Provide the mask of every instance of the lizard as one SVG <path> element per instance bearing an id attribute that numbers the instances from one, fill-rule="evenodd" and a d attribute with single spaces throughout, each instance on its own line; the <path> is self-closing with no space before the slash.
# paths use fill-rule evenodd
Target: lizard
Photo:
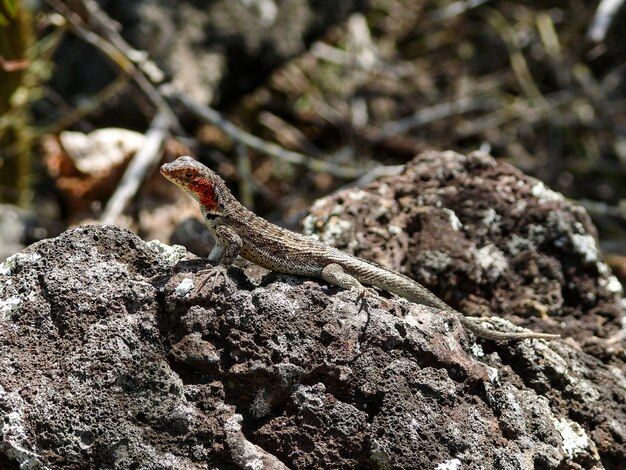
<path id="1" fill-rule="evenodd" d="M 480 318 L 468 317 L 453 308 L 421 284 L 402 274 L 346 253 L 313 238 L 278 226 L 256 215 L 241 204 L 230 191 L 219 175 L 190 156 L 181 156 L 172 162 L 163 164 L 159 170 L 163 176 L 184 190 L 198 202 L 206 224 L 216 243 L 208 257 L 208 261 L 216 266 L 218 272 L 225 273 L 239 255 L 252 262 L 271 271 L 321 279 L 335 286 L 361 292 L 365 290 L 363 284 L 396 294 L 412 302 L 448 312 L 458 317 L 462 325 L 477 336 L 493 340 L 552 339 L 560 335 L 531 332 L 503 332 L 490 329 L 484 326 Z"/>

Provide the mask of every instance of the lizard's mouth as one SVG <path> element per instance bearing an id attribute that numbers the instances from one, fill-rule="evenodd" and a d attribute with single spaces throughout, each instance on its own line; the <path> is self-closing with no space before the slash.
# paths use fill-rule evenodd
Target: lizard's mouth
<path id="1" fill-rule="evenodd" d="M 160 173 L 166 178 L 171 181 L 172 179 L 172 174 L 171 176 L 172 171 L 170 167 L 171 164 L 167 163 L 165 164 L 163 164 L 160 168 Z"/>
<path id="2" fill-rule="evenodd" d="M 185 189 L 185 185 L 183 181 L 176 177 L 175 173 L 170 172 L 161 168 L 160 171 L 163 176 L 169 181 L 179 187 Z"/>
<path id="3" fill-rule="evenodd" d="M 177 164 L 176 160 L 175 162 L 167 163 L 163 164 L 160 168 L 160 173 L 167 179 L 173 183 L 180 186 L 185 186 L 186 178 L 184 178 L 184 174 L 185 170 L 181 168 Z"/>
<path id="4" fill-rule="evenodd" d="M 178 184 L 185 180 L 190 180 L 198 174 L 197 168 L 198 162 L 188 156 L 182 156 L 175 160 L 175 161 L 163 164 L 160 168 L 161 174 L 169 180 Z"/>

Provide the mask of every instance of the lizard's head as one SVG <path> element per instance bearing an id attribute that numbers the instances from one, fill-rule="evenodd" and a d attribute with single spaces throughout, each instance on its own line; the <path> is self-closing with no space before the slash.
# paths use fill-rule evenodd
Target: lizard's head
<path id="1" fill-rule="evenodd" d="M 167 163 L 161 166 L 160 171 L 163 176 L 187 192 L 198 201 L 205 216 L 215 216 L 222 215 L 229 192 L 223 180 L 214 172 L 199 162 L 188 156 L 183 156 L 170 163 Z"/>

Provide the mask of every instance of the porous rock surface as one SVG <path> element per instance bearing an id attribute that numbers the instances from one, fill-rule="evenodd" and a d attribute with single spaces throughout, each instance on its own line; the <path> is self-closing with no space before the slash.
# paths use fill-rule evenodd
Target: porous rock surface
<path id="1" fill-rule="evenodd" d="M 362 188 L 348 189 L 317 201 L 304 223 L 305 232 L 354 255 L 368 259 L 413 277 L 463 312 L 476 315 L 493 313 L 535 330 L 560 334 L 567 338 L 574 338 L 588 352 L 607 360 L 619 354 L 623 365 L 626 327 L 622 286 L 601 258 L 596 232 L 586 211 L 509 164 L 499 163 L 482 151 L 465 156 L 452 152 L 428 151 L 420 155 L 408 164 L 403 174 L 374 182 Z"/>
<path id="2" fill-rule="evenodd" d="M 575 339 L 507 343 L 475 342 L 453 316 L 382 293 L 368 296 L 362 309 L 356 294 L 309 279 L 269 273 L 256 285 L 238 268 L 232 267 L 225 278 L 210 279 L 199 293 L 206 265 L 181 249 L 144 241 L 127 231 L 112 226 L 86 226 L 33 245 L 0 266 L 0 468 L 139 468 L 143 469 L 314 468 L 351 468 L 618 469 L 626 459 L 626 396 L 619 353 L 600 358 L 584 352 Z"/>

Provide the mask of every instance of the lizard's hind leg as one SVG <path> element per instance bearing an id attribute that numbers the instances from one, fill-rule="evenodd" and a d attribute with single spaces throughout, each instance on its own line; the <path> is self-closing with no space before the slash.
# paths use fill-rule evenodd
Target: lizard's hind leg
<path id="1" fill-rule="evenodd" d="M 339 264 L 331 263 L 323 268 L 321 275 L 322 279 L 331 284 L 345 289 L 357 291 L 360 304 L 359 310 L 366 308 L 366 297 L 371 296 L 373 291 L 373 289 L 364 286 L 354 277 L 345 271 Z"/>

